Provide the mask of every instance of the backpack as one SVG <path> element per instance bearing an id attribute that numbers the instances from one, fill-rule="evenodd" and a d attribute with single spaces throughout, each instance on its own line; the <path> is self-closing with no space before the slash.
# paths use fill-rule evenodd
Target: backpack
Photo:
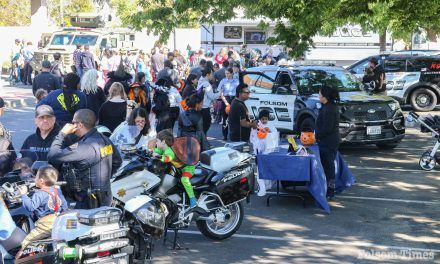
<path id="1" fill-rule="evenodd" d="M 174 143 L 171 147 L 173 151 L 179 160 L 186 165 L 195 165 L 198 163 L 200 156 L 200 145 L 197 139 L 193 137 L 179 137 L 174 139 Z"/>
<path id="2" fill-rule="evenodd" d="M 169 110 L 170 106 L 169 97 L 168 98 L 168 93 L 165 92 L 160 90 L 157 90 L 154 95 L 153 100 L 155 107 L 154 107 L 157 112 L 156 114 L 158 114 L 161 112 Z"/>

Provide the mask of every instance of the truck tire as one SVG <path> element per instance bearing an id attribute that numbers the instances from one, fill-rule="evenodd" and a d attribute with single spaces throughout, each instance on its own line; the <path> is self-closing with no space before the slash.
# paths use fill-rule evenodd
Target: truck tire
<path id="1" fill-rule="evenodd" d="M 418 88 L 411 94 L 410 101 L 411 105 L 414 110 L 424 112 L 433 110 L 436 107 L 437 103 L 437 97 L 435 93 L 431 90 L 426 88 Z"/>

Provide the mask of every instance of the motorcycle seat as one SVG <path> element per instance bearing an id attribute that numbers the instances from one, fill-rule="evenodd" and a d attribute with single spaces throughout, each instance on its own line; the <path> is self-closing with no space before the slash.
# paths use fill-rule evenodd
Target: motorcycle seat
<path id="1" fill-rule="evenodd" d="M 127 172 L 138 171 L 142 171 L 144 168 L 144 164 L 136 160 L 135 160 L 126 165 L 123 169 L 123 170 Z"/>
<path id="2" fill-rule="evenodd" d="M 81 209 L 77 210 L 80 218 L 92 218 L 97 215 L 99 215 L 100 212 L 108 212 L 106 213 L 113 212 L 117 212 L 120 214 L 121 214 L 120 210 L 116 208 L 107 206 L 105 206 L 101 207 L 92 209 Z"/>
<path id="3" fill-rule="evenodd" d="M 209 171 L 200 169 L 196 169 L 194 174 L 190 181 L 193 186 L 197 186 L 201 185 L 205 183 L 207 178 L 209 175 L 210 174 Z"/>

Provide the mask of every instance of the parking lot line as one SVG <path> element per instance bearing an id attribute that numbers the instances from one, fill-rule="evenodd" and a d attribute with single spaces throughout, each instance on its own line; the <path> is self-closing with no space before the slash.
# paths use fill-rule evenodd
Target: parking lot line
<path id="1" fill-rule="evenodd" d="M 343 195 L 338 195 L 336 196 L 337 198 L 348 199 L 368 200 L 383 201 L 392 202 L 411 203 L 429 205 L 440 205 L 440 201 L 431 201 L 415 200 L 395 199 L 388 198 L 374 197 L 351 196 Z M 270 194 L 276 194 L 276 192 L 272 191 L 268 191 L 265 193 Z M 287 194 L 289 193 L 285 193 L 281 192 L 280 194 Z"/>
<path id="2" fill-rule="evenodd" d="M 363 242 L 328 240 L 319 240 L 299 238 L 287 237 L 278 237 L 270 236 L 252 235 L 238 234 L 234 234 L 233 237 L 251 239 L 264 240 L 283 241 L 288 242 L 305 243 L 325 245 L 351 246 L 367 248 L 387 249 L 398 250 L 421 251 L 425 251 L 437 253 L 440 253 L 440 249 L 419 248 L 396 246 L 392 246 L 375 244 L 367 242 Z M 186 230 L 182 230 L 178 232 L 180 233 L 198 235 L 202 236 L 201 232 L 195 231 Z"/>
<path id="3" fill-rule="evenodd" d="M 368 200 L 383 201 L 393 202 L 410 203 L 420 204 L 431 205 L 440 205 L 440 202 L 438 201 L 429 201 L 415 200 L 395 199 L 386 198 L 372 197 L 367 197 L 353 196 L 337 195 L 337 198 L 348 199 Z"/>
<path id="4" fill-rule="evenodd" d="M 436 170 L 428 171 L 419 170 L 409 169 L 385 168 L 366 167 L 361 167 L 349 166 L 349 169 L 352 170 L 371 170 L 386 171 L 405 172 L 414 172 L 433 173 L 438 173 L 440 172 Z"/>

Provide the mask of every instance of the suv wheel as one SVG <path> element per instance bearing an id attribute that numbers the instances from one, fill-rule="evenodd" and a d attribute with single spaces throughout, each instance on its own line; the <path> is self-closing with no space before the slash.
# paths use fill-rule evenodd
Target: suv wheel
<path id="1" fill-rule="evenodd" d="M 299 132 L 300 134 L 302 130 L 303 131 L 309 128 L 310 129 L 315 130 L 315 121 L 314 119 L 310 117 L 305 117 L 307 118 L 303 119 L 299 126 L 298 134 Z"/>
<path id="2" fill-rule="evenodd" d="M 380 149 L 393 149 L 398 146 L 398 144 L 401 142 L 399 141 L 400 142 L 388 143 L 377 143 L 376 146 Z"/>
<path id="3" fill-rule="evenodd" d="M 437 99 L 436 95 L 432 90 L 425 88 L 419 88 L 414 91 L 411 95 L 410 102 L 414 110 L 423 112 L 426 111 L 430 111 L 434 109 L 437 104 Z"/>

